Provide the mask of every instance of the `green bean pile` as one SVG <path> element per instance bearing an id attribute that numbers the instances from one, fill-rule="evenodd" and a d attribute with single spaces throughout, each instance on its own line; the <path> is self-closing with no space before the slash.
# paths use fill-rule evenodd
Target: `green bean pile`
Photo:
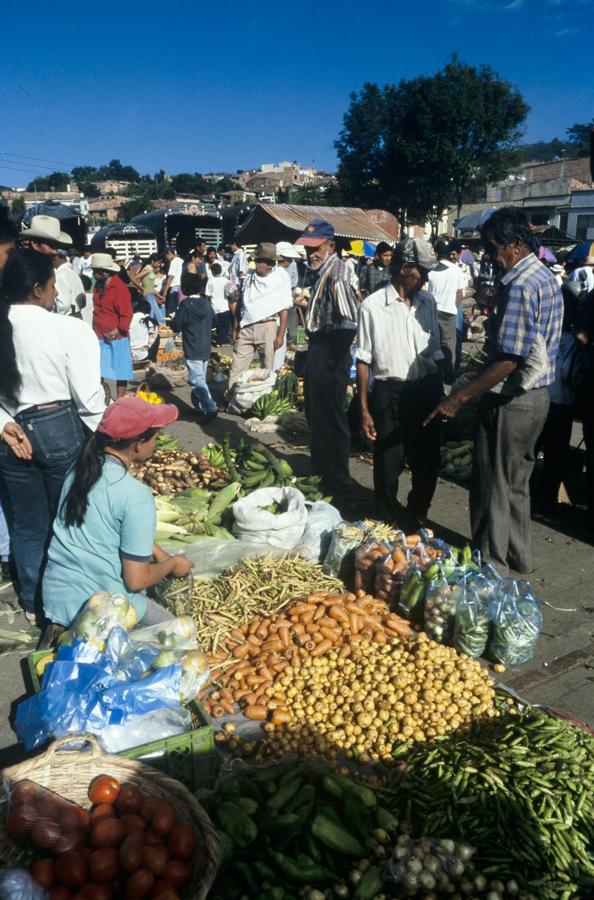
<path id="1" fill-rule="evenodd" d="M 523 886 L 536 892 L 540 900 L 562 900 L 591 897 L 594 886 L 594 737 L 533 707 L 521 712 L 512 707 L 503 717 L 474 725 L 466 734 L 433 742 L 430 746 L 418 746 L 402 757 L 405 765 L 397 779 L 393 799 L 394 812 L 411 823 L 413 833 L 466 841 L 477 848 L 475 863 L 483 873 L 503 878 L 515 877 Z"/>

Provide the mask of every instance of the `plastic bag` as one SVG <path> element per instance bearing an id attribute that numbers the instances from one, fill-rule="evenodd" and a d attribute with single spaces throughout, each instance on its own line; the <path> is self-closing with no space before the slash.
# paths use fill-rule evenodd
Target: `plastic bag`
<path id="1" fill-rule="evenodd" d="M 325 558 L 331 541 L 333 530 L 342 520 L 340 512 L 332 505 L 324 501 L 317 501 L 312 504 L 309 510 L 306 526 L 297 549 L 301 557 L 313 563 L 319 563 Z"/>
<path id="2" fill-rule="evenodd" d="M 454 893 L 467 872 L 472 872 L 471 860 L 476 850 L 467 844 L 458 844 L 452 840 L 446 839 L 440 840 L 426 837 L 416 840 L 404 835 L 399 835 L 386 871 L 386 876 L 406 892 L 406 896 L 419 896 L 435 892 L 440 894 Z"/>
<path id="3" fill-rule="evenodd" d="M 425 591 L 424 604 L 424 627 L 427 634 L 431 639 L 443 643 L 450 643 L 453 631 L 455 614 L 458 601 L 464 591 L 464 576 L 462 572 L 456 577 L 450 577 L 450 583 L 443 573 L 428 583 Z"/>
<path id="4" fill-rule="evenodd" d="M 344 521 L 337 524 L 332 533 L 327 553 L 324 559 L 323 570 L 327 575 L 338 576 L 344 559 L 347 554 L 353 551 L 367 539 L 367 532 L 363 527 Z"/>
<path id="5" fill-rule="evenodd" d="M 274 389 L 276 382 L 276 372 L 265 369 L 249 369 L 239 375 L 232 392 L 229 405 L 229 412 L 241 414 L 248 411 L 259 397 L 268 394 Z"/>
<path id="6" fill-rule="evenodd" d="M 221 540 L 217 538 L 207 538 L 195 543 L 184 546 L 184 555 L 194 563 L 195 567 L 192 573 L 194 582 L 214 579 L 237 566 L 241 558 L 253 558 L 261 556 L 281 556 L 285 553 L 284 549 L 238 540 Z M 173 552 L 169 547 L 165 547 L 168 551 Z"/>
<path id="7" fill-rule="evenodd" d="M 94 645 L 100 650 L 104 650 L 106 637 L 114 627 L 120 626 L 129 632 L 137 623 L 137 613 L 124 594 L 111 594 L 107 592 L 97 592 L 88 599 L 79 611 L 72 623 L 69 630 L 61 637 L 60 643 L 67 643 L 75 638 L 83 638 Z"/>
<path id="8" fill-rule="evenodd" d="M 392 591 L 391 598 L 396 600 L 396 608 L 399 615 L 411 620 L 418 621 L 422 619 L 422 605 L 426 587 L 426 583 L 419 568 L 415 566 L 407 570 L 406 574 L 390 576 L 392 583 Z"/>
<path id="9" fill-rule="evenodd" d="M 155 643 L 160 645 L 164 648 L 180 650 L 198 649 L 198 643 L 195 623 L 191 616 L 184 615 L 155 625 L 136 629 L 130 634 L 130 640 L 134 643 Z"/>
<path id="10" fill-rule="evenodd" d="M 509 666 L 521 664 L 532 657 L 542 626 L 542 615 L 538 601 L 534 596 L 529 582 L 506 579 L 501 582 L 496 592 L 491 609 L 491 617 L 493 624 L 492 636 L 489 645 L 490 655 L 499 662 Z"/>
<path id="11" fill-rule="evenodd" d="M 479 574 L 473 578 L 467 578 L 463 587 L 456 606 L 452 644 L 457 650 L 472 658 L 478 658 L 484 654 L 488 642 L 490 625 L 490 588 L 485 577 Z"/>
<path id="12" fill-rule="evenodd" d="M 146 743 L 189 732 L 192 728 L 192 714 L 185 708 L 180 706 L 172 708 L 165 708 L 139 716 L 129 717 L 124 728 L 120 725 L 108 726 L 102 730 L 100 737 L 100 743 L 108 753 L 117 753 Z"/>
<path id="13" fill-rule="evenodd" d="M 3 869 L 0 873 L 0 900 L 44 900 L 48 896 L 45 892 L 32 878 L 27 871 L 20 869 Z"/>
<path id="14" fill-rule="evenodd" d="M 356 591 L 362 590 L 369 594 L 374 589 L 375 581 L 376 563 L 378 559 L 384 558 L 388 549 L 388 544 L 381 544 L 376 541 L 369 541 L 357 549 L 355 553 L 355 574 L 354 585 Z"/>
<path id="15" fill-rule="evenodd" d="M 247 543 L 270 546 L 288 551 L 294 549 L 299 542 L 305 530 L 308 515 L 303 494 L 294 487 L 262 488 L 235 502 L 232 507 L 234 517 L 233 532 L 239 539 Z M 265 508 L 275 504 L 286 510 L 276 513 Z"/>
<path id="16" fill-rule="evenodd" d="M 403 541 L 398 541 L 393 547 L 388 546 L 389 551 L 381 560 L 376 562 L 375 596 L 394 604 L 398 603 L 402 587 L 408 578 L 410 565 L 410 551 Z M 407 612 L 400 611 L 400 615 L 408 616 Z"/>

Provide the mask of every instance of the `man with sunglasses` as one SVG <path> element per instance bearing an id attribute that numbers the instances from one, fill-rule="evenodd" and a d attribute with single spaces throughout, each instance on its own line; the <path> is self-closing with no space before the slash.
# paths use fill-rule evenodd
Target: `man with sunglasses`
<path id="1" fill-rule="evenodd" d="M 454 389 L 448 397 L 440 402 L 426 420 L 425 425 L 438 414 L 444 419 L 453 418 L 467 402 L 480 397 L 479 418 L 474 447 L 473 473 L 470 495 L 470 512 L 473 541 L 484 557 L 505 572 L 508 567 L 518 573 L 529 574 L 533 569 L 530 528 L 530 505 L 529 482 L 535 459 L 535 445 L 545 423 L 549 406 L 549 385 L 553 383 L 563 315 L 562 296 L 554 275 L 535 255 L 532 232 L 524 212 L 520 208 L 508 207 L 496 210 L 482 226 L 481 235 L 486 250 L 500 274 L 494 312 L 488 319 L 486 350 L 487 362 L 477 375 Z"/>

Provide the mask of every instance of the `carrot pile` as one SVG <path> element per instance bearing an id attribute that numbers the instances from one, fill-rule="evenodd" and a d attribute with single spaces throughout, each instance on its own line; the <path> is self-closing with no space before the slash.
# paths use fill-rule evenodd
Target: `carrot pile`
<path id="1" fill-rule="evenodd" d="M 281 673 L 288 667 L 299 667 L 305 659 L 321 657 L 334 651 L 341 658 L 349 657 L 354 646 L 361 641 L 370 640 L 380 645 L 396 639 L 411 637 L 414 633 L 408 622 L 391 612 L 388 604 L 362 592 L 338 594 L 319 591 L 299 600 L 279 613 L 268 617 L 256 616 L 247 623 L 232 629 L 215 653 L 209 653 L 209 662 L 219 687 L 201 702 L 214 718 L 235 712 L 239 706 L 247 718 L 264 721 L 269 718 L 275 725 L 287 720 L 288 713 L 283 706 L 285 698 L 281 691 L 270 693 Z"/>

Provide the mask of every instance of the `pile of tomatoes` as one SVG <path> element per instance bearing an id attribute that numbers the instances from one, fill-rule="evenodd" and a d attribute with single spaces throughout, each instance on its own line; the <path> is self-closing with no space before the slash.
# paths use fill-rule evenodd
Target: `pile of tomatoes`
<path id="1" fill-rule="evenodd" d="M 47 854 L 31 863 L 30 874 L 41 887 L 48 891 L 49 900 L 116 900 L 120 898 L 150 898 L 154 900 L 179 900 L 178 889 L 190 881 L 192 874 L 191 862 L 198 852 L 196 836 L 191 826 L 177 822 L 175 808 L 166 800 L 146 796 L 132 783 L 120 783 L 110 775 L 99 775 L 89 784 L 88 797 L 93 805 L 89 811 L 28 780 L 20 781 L 12 791 L 10 811 L 7 818 L 7 832 L 13 839 L 29 840 L 36 849 Z"/>

